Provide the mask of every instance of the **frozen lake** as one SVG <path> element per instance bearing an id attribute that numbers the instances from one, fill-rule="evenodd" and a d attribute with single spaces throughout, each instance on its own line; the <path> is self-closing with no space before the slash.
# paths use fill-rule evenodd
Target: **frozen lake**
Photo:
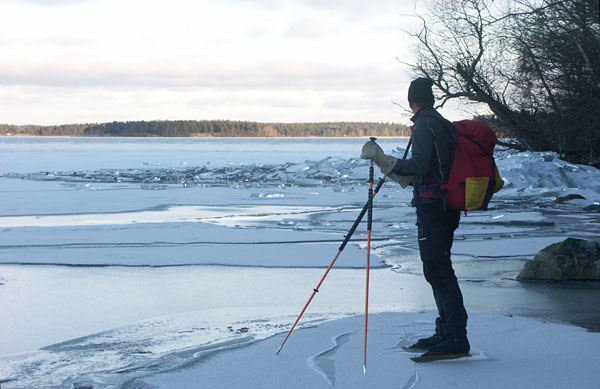
<path id="1" fill-rule="evenodd" d="M 133 378 L 185 364 L 185 351 L 234 341 L 260 339 L 288 330 L 367 199 L 368 163 L 358 158 L 364 139 L 76 138 L 0 138 L 0 347 L 0 380 L 12 380 L 1 387 L 46 387 L 93 381 L 96 388 L 117 385 Z M 514 279 L 523 264 L 545 246 L 570 237 L 600 239 L 600 176 L 597 169 L 565 163 L 550 153 L 512 153 L 500 150 L 497 163 L 508 184 L 494 199 L 489 212 L 473 212 L 463 217 L 452 252 L 468 311 L 495 311 L 600 329 L 599 287 L 586 284 L 558 285 L 522 284 Z M 420 272 L 410 191 L 387 182 L 375 199 L 371 291 L 372 312 L 415 312 L 434 309 L 431 293 Z M 322 320 L 363 313 L 366 229 L 362 224 L 338 261 L 305 316 L 302 325 L 312 326 Z M 407 139 L 379 139 L 385 151 L 401 155 Z M 575 192 L 586 198 L 560 202 L 556 199 Z"/>
<path id="2" fill-rule="evenodd" d="M 364 140 L 357 138 L 112 138 L 46 137 L 5 137 L 0 139 L 1 173 L 64 170 L 75 170 L 139 168 L 146 165 L 170 167 L 178 167 L 183 165 L 198 166 L 208 164 L 221 165 L 229 163 L 256 163 L 271 164 L 291 162 L 303 162 L 307 160 L 318 160 L 328 157 L 358 158 Z M 406 146 L 408 139 L 398 139 L 382 138 L 377 141 L 387 149 Z"/>

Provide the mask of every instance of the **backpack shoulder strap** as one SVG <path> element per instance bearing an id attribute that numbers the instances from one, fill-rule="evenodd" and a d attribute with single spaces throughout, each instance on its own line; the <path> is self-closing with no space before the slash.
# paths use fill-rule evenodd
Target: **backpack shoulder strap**
<path id="1" fill-rule="evenodd" d="M 459 144 L 459 140 L 457 137 L 457 132 L 453 123 L 446 119 L 445 118 L 430 114 L 426 114 L 428 115 L 424 115 L 424 117 L 430 118 L 435 120 L 443 125 L 443 126 L 448 132 L 454 144 Z"/>

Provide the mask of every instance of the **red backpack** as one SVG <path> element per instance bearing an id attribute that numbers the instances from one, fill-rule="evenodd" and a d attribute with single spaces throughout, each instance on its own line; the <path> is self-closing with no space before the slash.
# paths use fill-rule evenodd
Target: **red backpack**
<path id="1" fill-rule="evenodd" d="M 419 197 L 442 199 L 451 208 L 465 211 L 470 210 L 486 210 L 493 194 L 501 189 L 504 183 L 499 174 L 493 156 L 493 152 L 497 139 L 493 130 L 483 122 L 474 120 L 463 120 L 452 123 L 454 143 L 454 159 L 447 180 L 439 184 L 425 185 L 418 188 Z"/>

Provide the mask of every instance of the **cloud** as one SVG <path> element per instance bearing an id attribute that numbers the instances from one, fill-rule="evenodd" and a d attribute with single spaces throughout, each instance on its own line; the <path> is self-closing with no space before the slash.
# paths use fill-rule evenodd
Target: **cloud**
<path id="1" fill-rule="evenodd" d="M 358 0 L 221 0 L 224 2 L 235 4 L 251 5 L 257 7 L 273 8 L 294 7 L 302 7 L 327 10 L 336 10 L 362 13 L 366 10 L 373 10 L 378 12 L 383 8 L 388 8 L 397 6 L 399 2 L 396 0 L 376 0 L 372 1 Z"/>
<path id="2" fill-rule="evenodd" d="M 335 89 L 339 90 L 359 88 L 363 86 L 370 88 L 379 88 L 389 86 L 397 76 L 394 68 L 380 70 L 366 66 L 341 66 L 309 61 L 276 60 L 261 62 L 251 66 L 238 66 L 226 63 L 187 64 L 173 63 L 165 63 L 153 65 L 134 66 L 96 65 L 46 64 L 28 68 L 24 66 L 15 67 L 5 64 L 0 64 L 0 85 L 30 85 L 64 87 L 68 88 L 97 87 L 115 88 L 120 87 L 156 87 L 187 88 L 199 87 L 210 88 L 245 89 L 265 88 L 282 90 L 292 88 L 319 90 Z"/>
<path id="3" fill-rule="evenodd" d="M 0 28 L 0 57 L 8 59 L 0 63 L 0 116 L 9 119 L 36 114 L 37 122 L 81 120 L 93 121 L 130 119 L 156 118 L 157 112 L 162 117 L 193 117 L 201 111 L 203 117 L 259 120 L 296 121 L 337 119 L 378 120 L 377 106 L 382 106 L 381 120 L 390 120 L 389 99 L 401 100 L 405 94 L 404 70 L 393 57 L 409 58 L 405 39 L 397 28 L 402 23 L 400 12 L 405 3 L 394 0 L 364 1 L 360 0 L 174 0 L 168 2 L 157 0 L 26 0 L 19 2 L 0 0 L 0 13 L 13 15 Z M 2 109 L 13 100 L 22 103 Z M 36 97 L 46 102 L 35 103 Z"/>
<path id="4" fill-rule="evenodd" d="M 5 3 L 9 3 L 30 4 L 42 6 L 54 6 L 73 5 L 77 5 L 95 2 L 101 2 L 106 0 L 0 0 L 0 4 Z"/>
<path id="5" fill-rule="evenodd" d="M 287 39 L 306 39 L 310 40 L 321 39 L 331 34 L 335 33 L 336 25 L 329 20 L 323 21 L 316 21 L 312 18 L 306 16 L 302 17 L 298 17 L 288 23 L 283 36 Z"/>
<path id="6" fill-rule="evenodd" d="M 18 124 L 48 124 L 101 122 L 138 120 L 217 119 L 246 120 L 264 122 L 372 121 L 381 122 L 407 122 L 399 110 L 383 96 L 373 97 L 358 93 L 346 98 L 340 93 L 325 91 L 309 91 L 296 89 L 285 91 L 262 89 L 251 90 L 215 89 L 196 88 L 192 89 L 153 88 L 119 89 L 88 88 L 68 89 L 54 87 L 12 86 L 0 88 L 0 116 L 3 122 Z"/>

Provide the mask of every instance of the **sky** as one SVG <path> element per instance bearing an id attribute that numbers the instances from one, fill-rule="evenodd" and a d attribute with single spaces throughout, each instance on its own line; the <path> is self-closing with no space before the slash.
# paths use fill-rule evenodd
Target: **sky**
<path id="1" fill-rule="evenodd" d="M 418 29 L 418 20 L 410 14 L 423 11 L 424 1 L 418 2 L 392 0 L 115 0 L 0 0 L 0 123 L 41 125 L 139 120 L 193 120 L 216 119 L 283 122 L 360 121 L 408 123 L 411 114 L 391 101 L 407 108 L 406 94 L 412 75 L 409 68 L 397 60 L 411 62 L 414 44 L 405 30 Z M 451 119 L 462 114 L 449 107 L 444 113 Z"/>

